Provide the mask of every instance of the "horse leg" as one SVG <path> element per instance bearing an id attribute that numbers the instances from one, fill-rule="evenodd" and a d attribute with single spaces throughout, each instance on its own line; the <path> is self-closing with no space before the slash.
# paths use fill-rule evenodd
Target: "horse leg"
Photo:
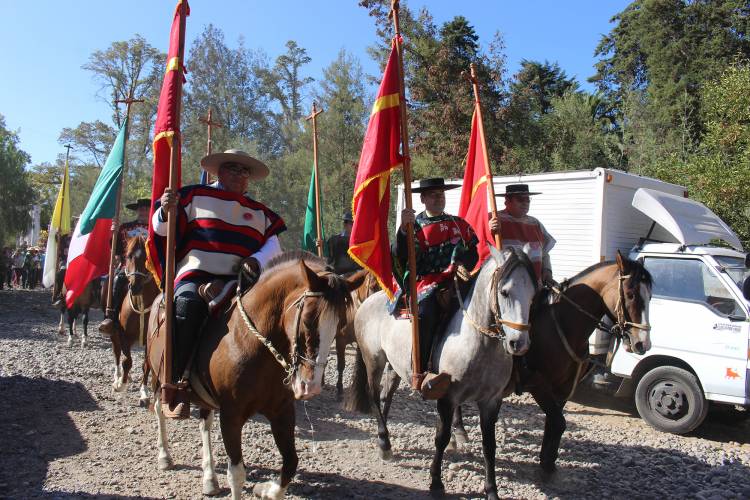
<path id="1" fill-rule="evenodd" d="M 203 471 L 202 488 L 203 495 L 215 495 L 219 493 L 219 489 L 218 480 L 215 472 L 211 438 L 211 430 L 213 425 L 214 413 L 212 410 L 200 410 L 200 420 L 199 424 L 202 441 L 202 467 Z"/>
<path id="2" fill-rule="evenodd" d="M 122 365 L 122 372 L 121 377 L 119 383 L 119 389 L 116 389 L 120 392 L 126 392 L 129 381 L 129 372 L 132 366 L 131 346 L 128 344 L 127 339 L 123 339 L 124 341 L 122 347 L 123 356 Z"/>
<path id="3" fill-rule="evenodd" d="M 147 387 L 149 374 L 148 355 L 147 345 L 144 345 L 144 358 L 142 366 L 142 382 L 140 388 L 140 393 L 139 406 L 146 408 L 148 408 L 150 399 L 148 393 Z"/>
<path id="4" fill-rule="evenodd" d="M 228 460 L 227 469 L 227 478 L 231 491 L 231 496 L 232 500 L 241 500 L 246 476 L 246 472 L 242 457 L 242 447 L 241 436 L 244 423 L 243 419 L 239 416 L 231 415 L 229 411 L 223 409 L 220 412 L 220 426 L 223 440 Z"/>
<path id="5" fill-rule="evenodd" d="M 392 401 L 393 396 L 400 383 L 401 379 L 394 369 L 393 370 L 389 363 L 386 363 L 384 373 L 385 384 L 384 385 L 380 395 L 383 415 L 386 421 L 387 421 L 388 416 Z"/>
<path id="6" fill-rule="evenodd" d="M 115 360 L 114 372 L 113 377 L 113 388 L 116 392 L 120 390 L 120 377 L 121 371 L 120 366 L 120 359 L 122 351 L 119 339 L 117 336 L 113 335 L 112 338 L 112 347 Z"/>
<path id="7" fill-rule="evenodd" d="M 67 344 L 68 347 L 72 347 L 73 340 L 73 336 L 75 329 L 75 319 L 69 309 L 67 312 L 67 320 L 69 332 Z"/>
<path id="8" fill-rule="evenodd" d="M 338 373 L 336 385 L 336 395 L 337 401 L 341 401 L 343 397 L 343 375 L 345 367 L 345 361 L 346 339 L 344 338 L 343 331 L 340 331 L 336 337 L 335 341 L 336 343 L 337 365 L 337 371 Z"/>
<path id="9" fill-rule="evenodd" d="M 170 470 L 174 465 L 171 456 L 169 452 L 166 429 L 166 420 L 162 412 L 161 394 L 157 393 L 155 399 L 154 408 L 157 418 L 158 435 L 157 436 L 158 458 L 158 470 Z"/>
<path id="10" fill-rule="evenodd" d="M 445 488 L 441 478 L 441 471 L 444 452 L 447 445 L 450 439 L 451 431 L 451 421 L 454 409 L 452 403 L 447 399 L 444 398 L 437 401 L 438 419 L 436 428 L 435 443 L 435 454 L 430 469 L 431 480 L 430 487 L 430 491 L 436 493 L 440 493 L 444 492 Z"/>
<path id="11" fill-rule="evenodd" d="M 87 338 L 88 316 L 89 312 L 87 308 L 83 313 L 83 334 L 81 340 L 81 348 L 85 348 L 87 345 Z"/>
<path id="12" fill-rule="evenodd" d="M 65 333 L 65 328 L 64 326 L 65 322 L 65 318 L 66 312 L 65 314 L 65 309 L 61 309 L 60 315 L 60 319 L 58 327 L 58 334 L 60 335 L 64 335 Z"/>
<path id="13" fill-rule="evenodd" d="M 480 427 L 482 435 L 482 443 L 485 468 L 485 480 L 484 487 L 486 498 L 494 500 L 499 498 L 497 490 L 495 465 L 496 459 L 496 433 L 495 428 L 501 404 L 501 400 L 496 401 L 486 401 L 479 404 L 480 423 Z"/>
<path id="14" fill-rule="evenodd" d="M 552 474 L 556 471 L 556 467 L 555 463 L 558 456 L 561 438 L 566 428 L 566 421 L 563 414 L 563 408 L 548 391 L 533 391 L 532 395 L 539 406 L 545 413 L 545 426 L 540 455 L 540 465 L 544 473 L 548 475 Z"/>
<path id="15" fill-rule="evenodd" d="M 382 377 L 385 364 L 378 363 L 378 360 L 374 360 L 374 366 L 368 367 L 367 376 L 369 384 L 371 403 L 375 410 L 375 414 L 378 425 L 378 437 L 377 442 L 379 455 L 382 460 L 387 461 L 391 460 L 393 457 L 387 424 L 387 412 L 384 412 L 380 401 L 381 391 L 381 386 L 380 382 Z"/>
<path id="16" fill-rule="evenodd" d="M 278 481 L 270 481 L 256 485 L 253 490 L 254 494 L 263 499 L 278 500 L 283 498 L 290 482 L 296 472 L 298 462 L 298 458 L 295 446 L 294 431 L 295 425 L 294 408 L 292 402 L 288 408 L 282 411 L 279 417 L 271 421 L 271 429 L 276 444 L 282 456 L 282 467 L 280 476 Z"/>
<path id="17" fill-rule="evenodd" d="M 462 418 L 462 412 L 461 405 L 458 405 L 454 411 L 452 422 L 452 428 L 453 430 L 450 441 L 447 448 L 448 451 L 457 451 L 468 443 L 468 438 Z"/>

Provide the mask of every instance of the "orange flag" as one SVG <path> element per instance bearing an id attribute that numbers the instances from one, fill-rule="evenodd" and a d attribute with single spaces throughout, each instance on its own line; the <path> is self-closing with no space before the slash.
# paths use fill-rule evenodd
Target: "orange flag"
<path id="1" fill-rule="evenodd" d="M 489 228 L 487 195 L 488 187 L 487 181 L 488 177 L 486 170 L 482 140 L 480 136 L 477 111 L 476 107 L 473 116 L 467 161 L 460 201 L 458 215 L 467 221 L 472 227 L 477 235 L 479 242 L 477 247 L 479 258 L 475 269 L 479 268 L 489 253 L 488 242 L 494 241 Z"/>
<path id="2" fill-rule="evenodd" d="M 184 36 L 181 32 L 185 29 L 180 20 L 180 4 L 185 1 L 186 16 L 190 11 L 186 0 L 179 0 L 174 13 L 170 36 L 170 42 L 167 57 L 166 72 L 164 77 L 159 100 L 154 130 L 153 151 L 152 204 L 150 213 L 152 217 L 156 207 L 156 202 L 169 184 L 170 156 L 175 136 L 179 138 L 180 120 L 180 99 L 182 86 L 184 79 L 184 61 L 181 61 L 179 55 L 184 53 Z M 147 246 L 147 265 L 156 278 L 158 284 L 162 282 L 165 253 L 166 238 L 156 235 L 153 230 L 150 216 Z M 181 179 L 181 161 L 179 143 L 177 140 L 176 159 L 177 178 Z"/>
<path id="3" fill-rule="evenodd" d="M 358 168 L 352 203 L 352 212 L 354 220 L 348 252 L 351 258 L 373 274 L 390 299 L 395 295 L 396 287 L 392 275 L 391 258 L 387 224 L 390 205 L 390 177 L 393 170 L 402 167 L 402 157 L 400 153 L 401 140 L 400 117 L 400 98 L 397 51 L 394 39 L 391 52 L 371 115 L 364 141 Z"/>

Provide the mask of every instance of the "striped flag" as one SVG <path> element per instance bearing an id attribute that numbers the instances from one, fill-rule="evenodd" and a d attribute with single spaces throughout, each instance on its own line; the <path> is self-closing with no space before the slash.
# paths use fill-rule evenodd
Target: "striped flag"
<path id="1" fill-rule="evenodd" d="M 95 185 L 91 196 L 77 224 L 70 244 L 65 282 L 67 292 L 65 298 L 68 308 L 72 307 L 75 300 L 84 290 L 91 280 L 108 273 L 111 249 L 111 226 L 116 211 L 117 195 L 122 178 L 124 157 L 128 123 L 126 118 L 115 141 L 112 149 Z"/>
<path id="2" fill-rule="evenodd" d="M 397 288 L 393 280 L 390 249 L 387 226 L 390 203 L 390 177 L 392 172 L 402 166 L 401 146 L 400 95 L 396 41 L 394 39 L 391 52 L 371 115 L 364 141 L 357 173 L 352 204 L 352 211 L 354 220 L 348 252 L 352 259 L 373 274 L 389 298 L 393 298 Z"/>
<path id="3" fill-rule="evenodd" d="M 304 226 L 302 240 L 302 249 L 308 251 L 317 255 L 317 248 L 316 244 L 317 236 L 317 216 L 315 198 L 315 170 L 313 167 L 312 172 L 306 208 Z M 321 222 L 321 239 L 325 240 Z M 326 255 L 326 249 L 324 245 L 322 254 Z M 320 195 L 320 203 L 322 207 L 322 192 Z"/>
<path id="4" fill-rule="evenodd" d="M 49 228 L 46 248 L 45 259 L 42 281 L 44 287 L 49 288 L 55 284 L 57 256 L 59 251 L 58 245 L 58 241 L 61 237 L 70 233 L 70 196 L 69 173 L 69 167 L 67 157 L 66 159 L 63 178 L 54 209 Z"/>

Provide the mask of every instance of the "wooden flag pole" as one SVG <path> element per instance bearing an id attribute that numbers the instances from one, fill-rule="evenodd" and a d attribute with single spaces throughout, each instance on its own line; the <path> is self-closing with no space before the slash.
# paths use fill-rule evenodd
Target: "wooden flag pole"
<path id="1" fill-rule="evenodd" d="M 312 122 L 313 134 L 314 177 L 315 204 L 316 218 L 316 231 L 317 235 L 316 242 L 317 253 L 319 257 L 323 257 L 322 223 L 321 219 L 320 198 L 320 192 L 319 173 L 318 160 L 317 137 L 316 118 L 323 110 L 316 110 L 316 102 L 313 102 L 311 115 L 305 119 Z"/>
<path id="2" fill-rule="evenodd" d="M 55 255 L 55 261 L 54 270 L 55 276 L 52 288 L 52 300 L 54 301 L 57 296 L 58 291 L 57 274 L 60 263 L 60 258 L 62 250 L 62 235 L 58 229 L 58 231 L 55 236 L 57 243 Z M 63 147 L 67 148 L 66 153 L 65 168 L 67 171 L 69 159 L 69 153 L 72 146 L 68 144 Z M 64 169 L 63 176 L 63 180 L 61 186 L 61 192 L 65 194 L 65 186 L 66 178 Z M 60 210 L 60 218 L 57 222 L 57 227 L 60 228 L 62 223 L 63 210 Z"/>
<path id="3" fill-rule="evenodd" d="M 470 74 L 462 73 L 467 80 L 472 83 L 473 91 L 475 99 L 475 108 L 477 115 L 477 119 L 479 131 L 479 135 L 483 152 L 486 181 L 488 185 L 490 202 L 490 207 L 492 215 L 496 220 L 498 218 L 493 178 L 485 137 L 478 82 L 476 75 L 476 64 L 470 63 Z M 501 234 L 494 234 L 495 244 L 498 249 L 502 249 L 502 239 Z"/>
<path id="4" fill-rule="evenodd" d="M 212 111 L 209 107 L 206 118 L 199 118 L 199 121 L 207 125 L 207 144 L 206 155 L 210 155 L 212 152 L 212 126 L 223 127 L 223 125 L 219 122 L 212 121 Z M 212 182 L 211 174 L 207 172 L 207 178 L 208 184 Z"/>
<path id="5" fill-rule="evenodd" d="M 123 156 L 122 177 L 116 194 L 115 213 L 112 221 L 111 230 L 111 249 L 108 273 L 106 307 L 107 314 L 111 314 L 112 306 L 113 286 L 115 262 L 119 228 L 120 224 L 120 210 L 122 193 L 127 169 L 127 155 L 126 148 L 129 131 L 129 119 L 132 104 L 138 102 L 144 102 L 144 99 L 135 99 L 131 97 L 121 100 L 115 100 L 115 104 L 122 103 L 126 103 L 126 122 L 125 139 L 123 145 Z"/>
<path id="6" fill-rule="evenodd" d="M 164 367 L 165 379 L 167 383 L 172 383 L 172 364 L 174 291 L 175 267 L 176 223 L 176 206 L 171 206 L 167 212 L 167 228 L 164 289 L 165 317 L 165 326 L 167 334 L 165 339 L 164 356 Z M 181 138 L 179 128 L 179 119 L 181 111 L 182 83 L 182 69 L 184 62 L 184 51 L 186 16 L 186 2 L 179 2 L 180 20 L 178 54 L 178 67 L 179 75 L 175 98 L 176 106 L 176 118 L 170 151 L 169 190 L 175 191 L 179 182 L 176 164 L 181 145 Z"/>
<path id="7" fill-rule="evenodd" d="M 403 177 L 406 209 L 412 210 L 412 198 L 409 147 L 405 93 L 402 44 L 400 38 L 399 11 L 399 0 L 392 0 L 392 7 L 391 14 L 393 18 L 399 73 L 399 88 L 400 92 L 399 101 L 401 120 L 402 151 L 403 161 Z M 409 303 L 412 326 L 412 371 L 411 388 L 419 391 L 420 387 L 422 368 L 422 362 L 420 358 L 419 337 L 419 325 L 416 280 L 416 259 L 414 243 L 414 224 L 407 224 L 407 240 L 409 279 Z"/>

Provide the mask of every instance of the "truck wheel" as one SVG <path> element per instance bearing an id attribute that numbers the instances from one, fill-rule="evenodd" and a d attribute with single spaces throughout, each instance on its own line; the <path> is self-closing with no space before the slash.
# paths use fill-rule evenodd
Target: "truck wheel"
<path id="1" fill-rule="evenodd" d="M 698 427 L 704 420 L 708 411 L 708 404 L 696 377 L 688 371 L 674 366 L 661 366 L 650 371 L 641 378 L 635 392 L 635 402 L 639 415 L 651 426 L 661 431 L 679 434 L 687 433 Z"/>

